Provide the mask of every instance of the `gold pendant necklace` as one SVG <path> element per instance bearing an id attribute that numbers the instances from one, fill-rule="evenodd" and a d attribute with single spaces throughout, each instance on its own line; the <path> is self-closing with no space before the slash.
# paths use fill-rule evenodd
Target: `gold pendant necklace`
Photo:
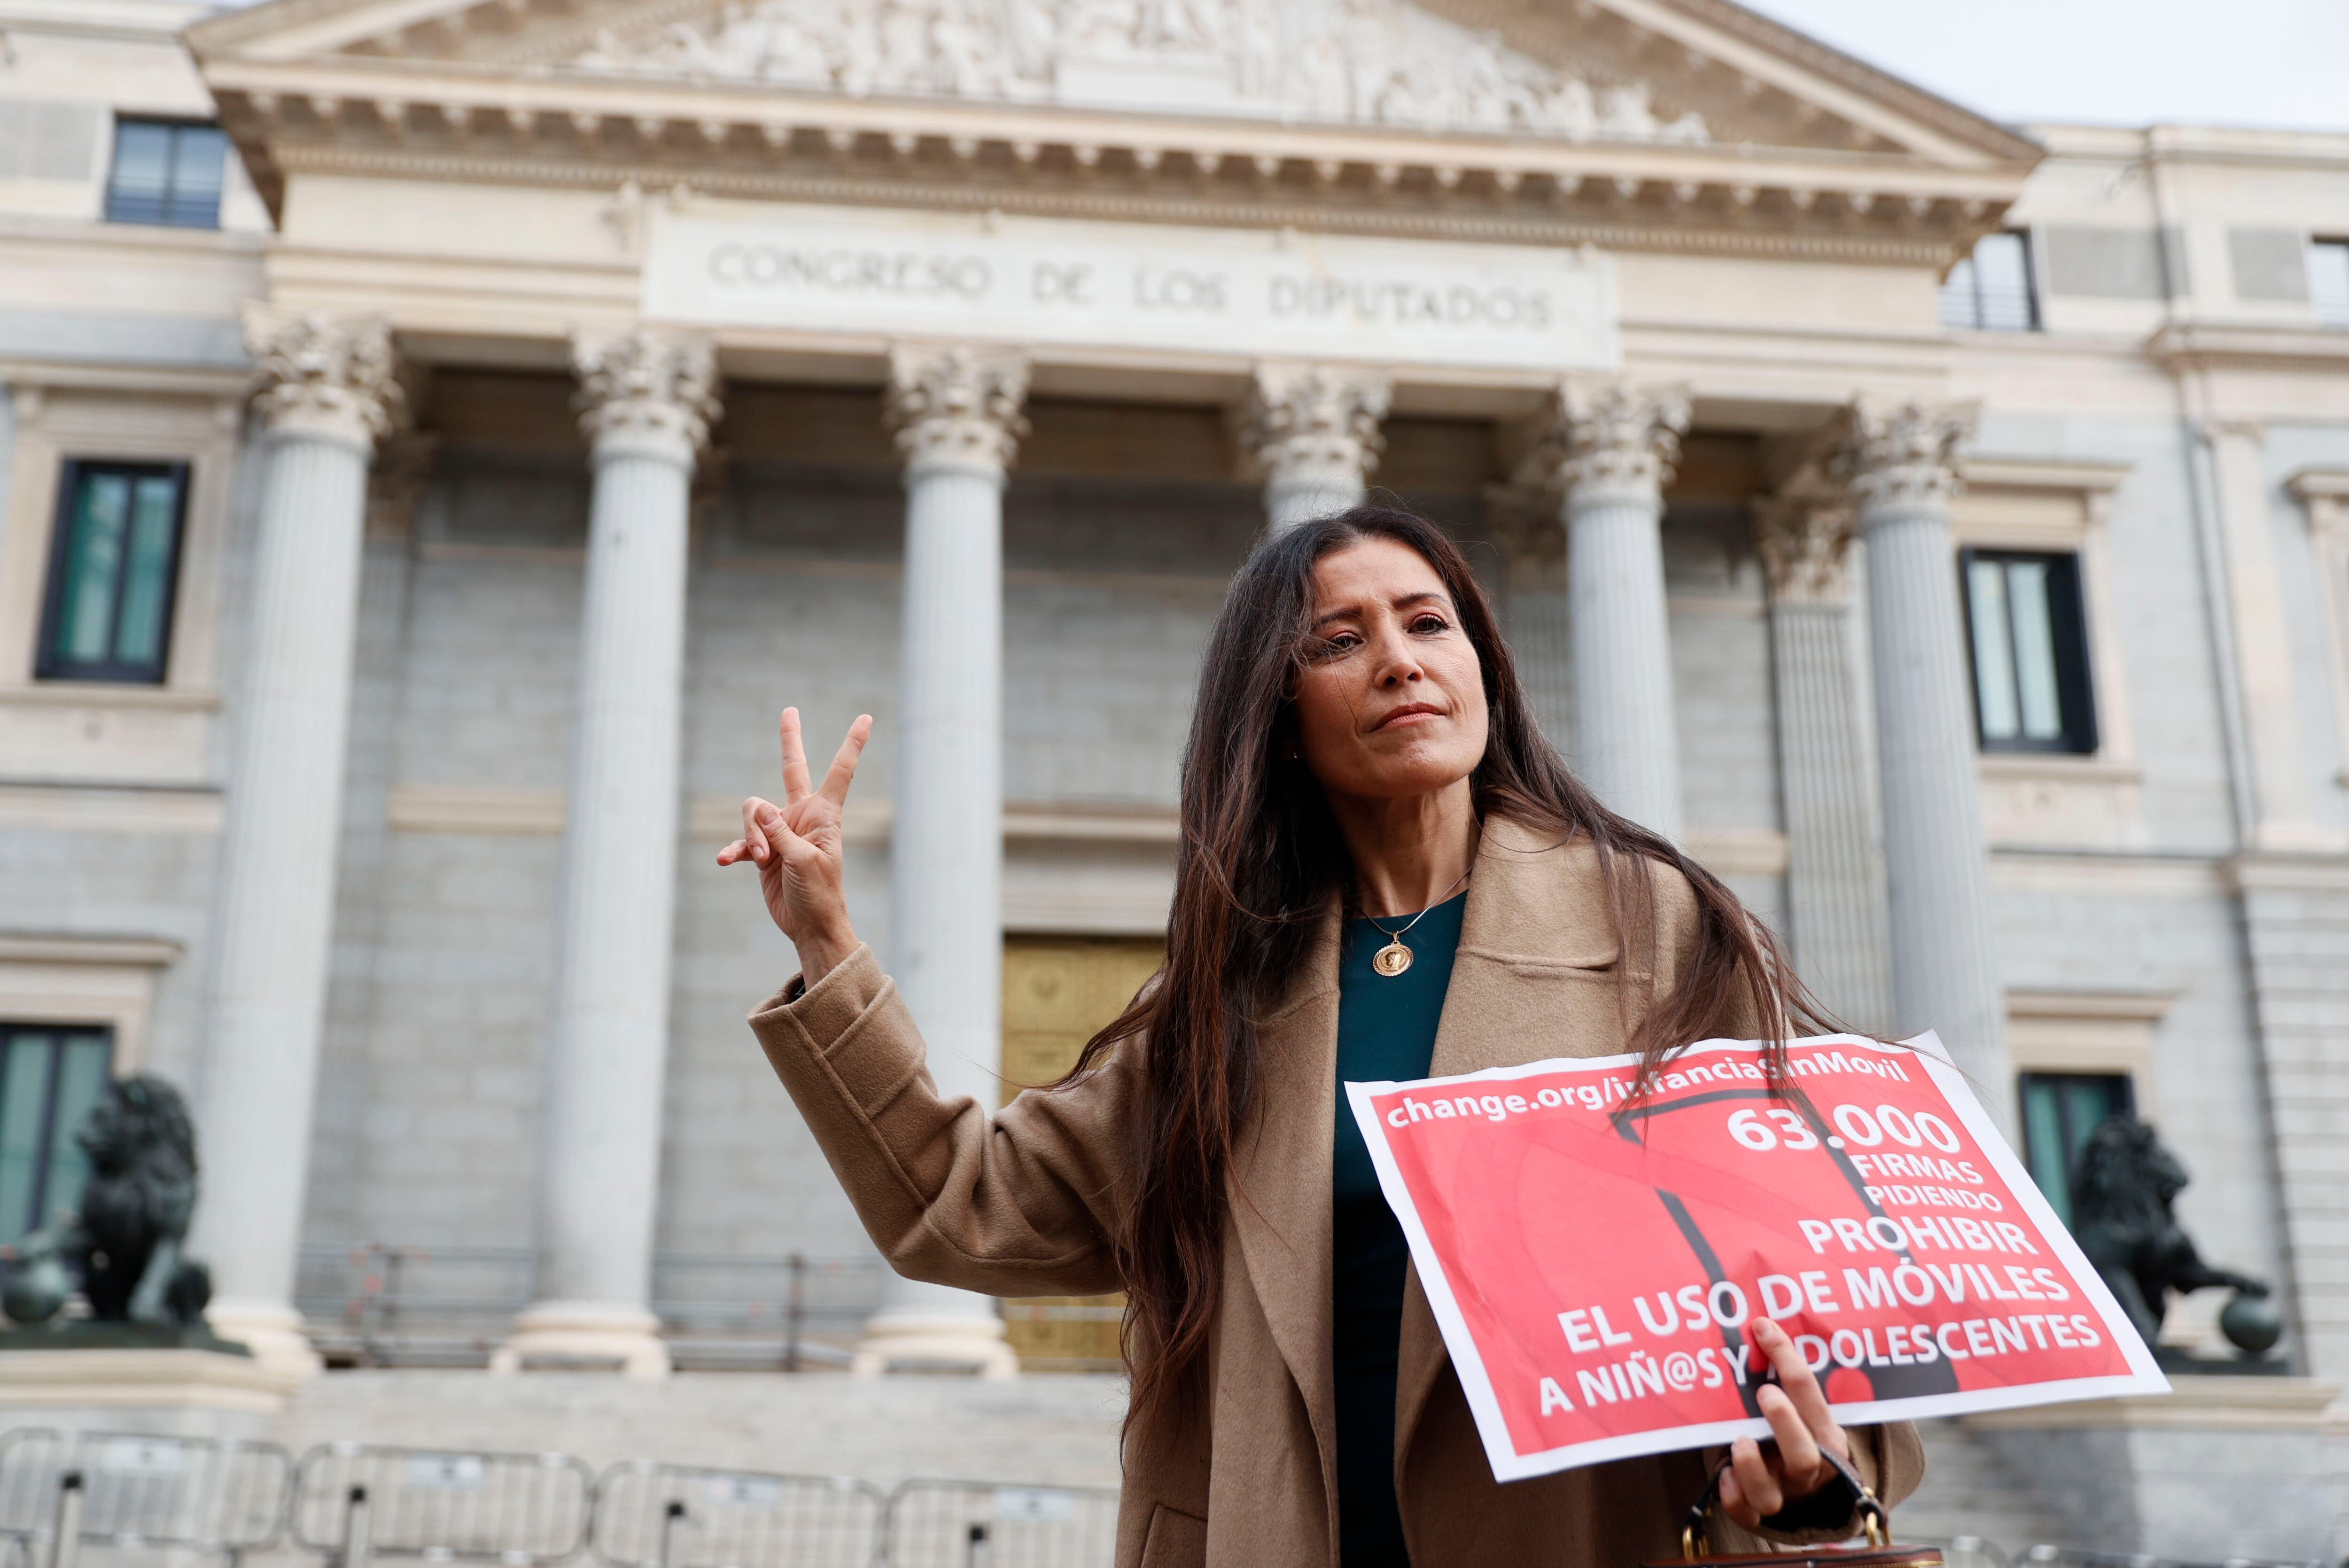
<path id="1" fill-rule="evenodd" d="M 1367 917 L 1373 927 L 1390 938 L 1389 943 L 1372 954 L 1371 962 L 1374 972 L 1384 977 L 1396 977 L 1406 972 L 1413 965 L 1414 954 L 1402 938 L 1428 913 L 1450 898 L 1469 877 L 1464 870 L 1460 878 L 1441 896 L 1417 913 L 1399 930 L 1390 932 L 1374 917 Z"/>

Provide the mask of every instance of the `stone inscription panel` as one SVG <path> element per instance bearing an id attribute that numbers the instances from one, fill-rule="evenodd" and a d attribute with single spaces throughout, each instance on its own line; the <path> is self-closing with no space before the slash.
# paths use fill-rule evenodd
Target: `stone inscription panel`
<path id="1" fill-rule="evenodd" d="M 658 210 L 649 235 L 642 304 L 647 318 L 673 324 L 959 338 L 1016 344 L 1358 360 L 1385 365 L 1540 371 L 1616 368 L 1620 360 L 1611 258 L 1593 251 L 793 206 L 698 201 L 685 211 Z"/>

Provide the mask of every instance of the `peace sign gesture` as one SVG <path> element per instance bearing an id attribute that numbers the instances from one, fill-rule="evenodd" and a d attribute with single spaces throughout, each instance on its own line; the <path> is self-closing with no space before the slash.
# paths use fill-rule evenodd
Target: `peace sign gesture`
<path id="1" fill-rule="evenodd" d="M 805 984 L 812 985 L 855 948 L 858 941 L 850 923 L 843 891 L 843 809 L 874 720 L 861 714 L 851 726 L 820 787 L 812 784 L 802 744 L 801 717 L 796 707 L 785 707 L 779 723 L 785 802 L 781 807 L 755 795 L 743 801 L 743 836 L 719 851 L 717 862 L 723 867 L 747 860 L 759 867 L 761 890 L 771 916 L 799 950 Z"/>

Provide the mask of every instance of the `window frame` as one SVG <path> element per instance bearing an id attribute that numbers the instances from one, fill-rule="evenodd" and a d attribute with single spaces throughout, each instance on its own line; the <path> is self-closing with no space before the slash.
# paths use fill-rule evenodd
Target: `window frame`
<path id="1" fill-rule="evenodd" d="M 2349 329 L 2349 297 L 2329 304 L 2317 296 L 2317 274 L 2314 255 L 2320 250 L 2339 252 L 2343 254 L 2345 271 L 2349 271 L 2349 235 L 2321 233 L 2309 235 L 2304 246 L 2304 262 L 2308 273 L 2310 304 L 2318 327 L 2328 329 Z"/>
<path id="2" fill-rule="evenodd" d="M 189 501 L 193 479 L 192 463 L 184 459 L 141 460 L 98 458 L 67 458 L 61 463 L 33 674 L 36 681 L 89 682 L 119 685 L 162 686 L 169 683 L 181 565 L 185 555 Z M 156 657 L 151 665 L 118 660 L 76 661 L 60 658 L 56 647 L 71 562 L 71 535 L 86 476 L 115 474 L 131 480 L 164 477 L 175 482 L 170 551 L 164 566 Z M 119 629 L 122 600 L 130 578 L 127 569 L 116 585 L 110 627 Z"/>
<path id="3" fill-rule="evenodd" d="M 2064 1067 L 2024 1068 L 2016 1072 L 2015 1098 L 2023 1145 L 2022 1161 L 2035 1184 L 2038 1181 L 2030 1109 L 2030 1092 L 2033 1080 L 2066 1080 L 2096 1079 L 2118 1086 L 2117 1110 L 2107 1110 L 2106 1116 L 2125 1112 L 2132 1116 L 2141 1115 L 2136 1074 L 2125 1069 Z M 2069 1230 L 2073 1201 L 2076 1195 L 2071 1191 L 2072 1160 L 2068 1148 L 2073 1142 L 2069 1102 L 2059 1091 L 2056 1099 L 2057 1133 L 2067 1144 L 2064 1172 L 2066 1191 L 2059 1196 L 2042 1191 Z M 2082 1138 L 2094 1130 L 2080 1130 Z"/>
<path id="4" fill-rule="evenodd" d="M 1953 263 L 1936 293 L 1937 319 L 1945 330 L 2003 334 L 2025 334 L 2044 332 L 2039 251 L 2029 226 L 2000 229 L 1980 236 L 1965 255 Z M 1983 242 L 1998 237 L 2013 237 L 2022 249 L 2023 322 L 2020 326 L 1991 324 L 1984 310 L 1982 274 L 1977 254 Z M 1971 270 L 1971 319 L 1953 323 L 1941 315 L 1941 306 L 1949 293 L 1951 279 L 1961 266 Z"/>
<path id="5" fill-rule="evenodd" d="M 166 115 L 118 114 L 113 117 L 101 206 L 104 222 L 127 225 L 218 231 L 222 226 L 222 208 L 228 193 L 228 160 L 234 148 L 219 121 Z M 160 216 L 121 216 L 117 206 L 117 172 L 125 128 L 137 126 L 161 129 L 172 133 Z M 200 222 L 171 215 L 178 198 L 176 181 L 179 137 L 189 131 L 208 131 L 220 139 L 222 166 L 207 220 Z"/>
<path id="6" fill-rule="evenodd" d="M 2092 757 L 2102 744 L 2097 707 L 2092 630 L 2088 624 L 2084 566 L 2080 551 L 2013 548 L 1991 545 L 1963 545 L 1957 559 L 1961 628 L 1967 653 L 1970 699 L 1974 717 L 1976 747 L 1979 754 Z M 1990 737 L 1985 728 L 1982 688 L 1981 651 L 1976 635 L 1971 567 L 1980 561 L 2002 564 L 2041 562 L 2047 563 L 2050 630 L 2061 733 L 2052 738 Z M 2020 665 L 2011 599 L 2004 621 L 2010 668 Z"/>
<path id="7" fill-rule="evenodd" d="M 97 1036 L 104 1046 L 106 1070 L 103 1081 L 111 1082 L 118 1077 L 120 1042 L 117 1027 L 109 1022 L 83 1020 L 63 1022 L 8 1017 L 0 1018 L 0 1062 L 5 1062 L 8 1049 L 18 1035 L 43 1035 L 52 1037 L 50 1058 L 46 1078 L 30 1206 L 33 1212 L 27 1234 L 45 1227 L 54 1206 L 47 1202 L 60 1130 L 59 1104 L 65 1047 L 72 1037 Z M 15 1223 L 15 1216 L 0 1213 L 0 1233 L 5 1233 Z"/>

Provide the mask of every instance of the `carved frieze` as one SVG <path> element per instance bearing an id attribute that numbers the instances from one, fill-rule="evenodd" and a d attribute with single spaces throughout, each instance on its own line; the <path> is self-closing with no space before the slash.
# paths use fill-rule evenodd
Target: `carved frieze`
<path id="1" fill-rule="evenodd" d="M 572 63 L 589 69 L 764 83 L 850 94 L 939 96 L 1304 120 L 1677 142 L 1710 139 L 1701 115 L 1660 116 L 1643 82 L 1599 82 L 1528 57 L 1492 34 L 1463 28 L 1398 0 L 752 0 L 701 23 L 676 23 L 649 42 L 606 36 Z"/>

